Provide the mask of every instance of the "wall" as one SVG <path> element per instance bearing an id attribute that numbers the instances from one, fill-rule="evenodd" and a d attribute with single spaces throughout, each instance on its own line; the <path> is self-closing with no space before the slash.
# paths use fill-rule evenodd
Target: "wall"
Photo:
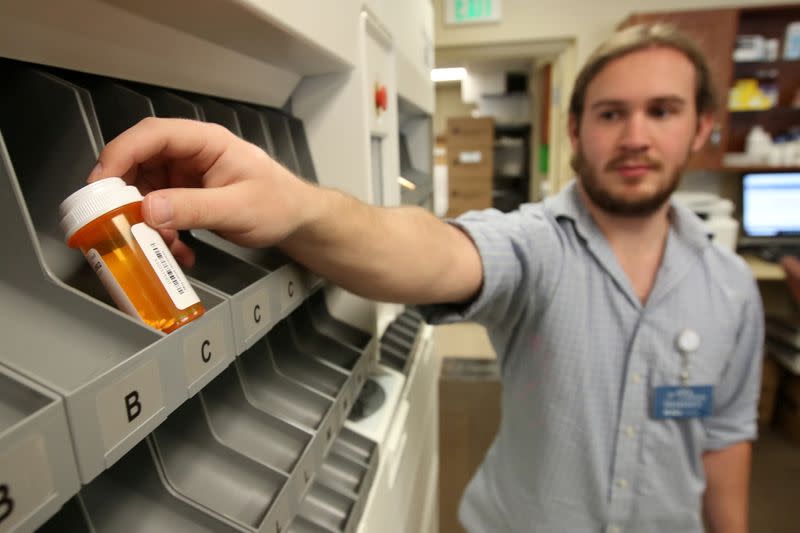
<path id="1" fill-rule="evenodd" d="M 470 104 L 464 104 L 461 98 L 461 94 L 460 83 L 436 84 L 436 103 L 434 119 L 434 136 L 444 135 L 446 132 L 448 118 L 470 116 L 472 111 L 477 106 Z"/>

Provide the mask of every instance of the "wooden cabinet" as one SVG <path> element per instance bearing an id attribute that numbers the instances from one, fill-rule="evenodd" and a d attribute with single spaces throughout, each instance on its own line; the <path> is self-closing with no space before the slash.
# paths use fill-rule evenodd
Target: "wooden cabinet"
<path id="1" fill-rule="evenodd" d="M 712 80 L 719 104 L 715 119 L 714 131 L 703 149 L 695 155 L 690 163 L 690 168 L 700 169 L 717 168 L 721 166 L 728 140 L 728 127 L 727 96 L 732 77 L 732 56 L 738 23 L 738 9 L 717 9 L 680 12 L 633 14 L 620 27 L 661 22 L 670 23 L 694 39 L 706 57 L 711 71 Z"/>
<path id="2" fill-rule="evenodd" d="M 740 13 L 738 35 L 761 35 L 765 38 L 779 41 L 778 58 L 774 61 L 734 62 L 732 83 L 741 79 L 767 79 L 776 86 L 778 97 L 777 105 L 769 109 L 757 111 L 734 111 L 730 112 L 728 152 L 743 152 L 747 134 L 754 125 L 760 125 L 774 137 L 786 134 L 790 129 L 800 127 L 800 102 L 795 101 L 800 93 L 800 59 L 783 60 L 784 42 L 787 25 L 800 19 L 800 5 L 769 8 L 742 9 Z"/>
<path id="3" fill-rule="evenodd" d="M 694 38 L 708 60 L 719 103 L 715 129 L 708 143 L 691 161 L 689 168 L 719 170 L 751 170 L 744 167 L 726 167 L 724 157 L 725 153 L 740 153 L 744 151 L 747 134 L 755 125 L 760 125 L 775 138 L 792 136 L 800 126 L 800 59 L 783 60 L 787 25 L 800 20 L 800 5 L 776 5 L 749 8 L 700 10 L 656 13 L 635 13 L 620 24 L 621 29 L 635 24 L 663 22 L 672 24 Z M 754 111 L 731 111 L 728 106 L 729 92 L 738 79 L 765 79 L 777 87 L 777 105 L 769 109 Z M 758 35 L 766 39 L 778 41 L 778 58 L 768 61 L 734 62 L 733 57 L 737 36 Z M 763 169 L 763 165 L 758 165 L 754 170 Z"/>

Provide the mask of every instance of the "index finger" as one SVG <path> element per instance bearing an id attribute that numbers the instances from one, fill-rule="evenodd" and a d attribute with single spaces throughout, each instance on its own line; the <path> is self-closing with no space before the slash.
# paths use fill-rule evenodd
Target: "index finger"
<path id="1" fill-rule="evenodd" d="M 99 156 L 97 165 L 86 180 L 90 183 L 106 177 L 119 176 L 132 185 L 135 180 L 136 169 L 143 164 L 153 161 L 183 160 L 185 169 L 190 168 L 200 175 L 204 174 L 223 153 L 229 142 L 230 132 L 220 126 L 187 119 L 162 119 L 149 117 L 141 121 L 121 134 L 106 145 Z"/>

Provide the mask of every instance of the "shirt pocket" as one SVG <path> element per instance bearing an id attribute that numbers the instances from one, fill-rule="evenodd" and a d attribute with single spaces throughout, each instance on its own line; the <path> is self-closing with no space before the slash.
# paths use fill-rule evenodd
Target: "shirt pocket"
<path id="1" fill-rule="evenodd" d="M 700 338 L 700 344 L 697 350 L 688 355 L 688 385 L 716 385 L 719 381 L 732 354 L 735 342 L 736 331 L 729 331 L 725 328 L 721 330 L 706 329 L 697 331 Z M 657 350 L 650 381 L 651 396 L 655 387 L 666 385 L 682 385 L 681 375 L 684 369 L 684 357 L 676 346 L 676 340 L 683 330 L 676 330 L 671 339 L 665 339 L 662 346 Z"/>
<path id="2" fill-rule="evenodd" d="M 641 460 L 644 468 L 642 478 L 638 484 L 641 494 L 654 496 L 680 493 L 688 506 L 702 491 L 704 480 L 701 456 L 706 437 L 703 420 L 699 418 L 658 420 L 653 417 L 653 401 L 656 388 L 662 386 L 677 386 L 682 384 L 683 358 L 676 346 L 675 340 L 682 330 L 678 329 L 653 348 L 654 354 L 648 378 L 647 411 L 645 418 Z M 707 330 L 696 330 L 700 337 L 701 343 L 697 350 L 689 355 L 689 372 L 687 386 L 712 385 L 715 391 L 734 347 L 735 332 Z"/>

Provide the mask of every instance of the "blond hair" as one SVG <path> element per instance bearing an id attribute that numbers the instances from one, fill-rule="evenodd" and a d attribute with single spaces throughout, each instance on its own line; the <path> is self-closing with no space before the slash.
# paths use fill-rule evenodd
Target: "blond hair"
<path id="1" fill-rule="evenodd" d="M 695 105 L 698 115 L 713 113 L 717 106 L 717 100 L 711 79 L 710 70 L 705 57 L 693 40 L 670 24 L 657 23 L 649 25 L 636 25 L 615 33 L 595 50 L 577 76 L 570 101 L 569 113 L 578 125 L 582 116 L 587 88 L 590 83 L 603 69 L 611 61 L 631 53 L 645 49 L 662 47 L 674 49 L 684 54 L 694 66 L 696 74 L 695 87 Z"/>

